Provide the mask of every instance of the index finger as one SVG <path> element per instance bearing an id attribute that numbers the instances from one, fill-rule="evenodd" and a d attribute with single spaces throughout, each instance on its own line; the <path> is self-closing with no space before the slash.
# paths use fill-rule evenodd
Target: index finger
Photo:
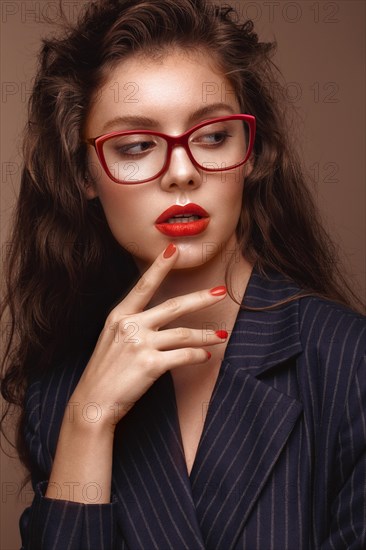
<path id="1" fill-rule="evenodd" d="M 142 311 L 150 301 L 164 279 L 174 265 L 179 255 L 177 247 L 171 242 L 164 251 L 157 257 L 153 263 L 140 278 L 136 284 L 122 301 L 114 308 L 116 312 L 124 315 L 138 313 Z"/>

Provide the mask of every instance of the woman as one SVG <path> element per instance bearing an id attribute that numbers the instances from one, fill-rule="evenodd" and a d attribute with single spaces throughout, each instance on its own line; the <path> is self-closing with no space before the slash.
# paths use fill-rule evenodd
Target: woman
<path id="1" fill-rule="evenodd" d="M 31 475 L 36 497 L 19 521 L 24 549 L 215 548 L 360 549 L 365 547 L 365 399 L 364 318 L 348 309 L 352 296 L 336 265 L 331 245 L 319 222 L 286 130 L 270 57 L 271 45 L 259 42 L 250 22 L 237 26 L 230 9 L 216 9 L 202 1 L 183 0 L 113 1 L 90 2 L 80 22 L 58 39 L 46 39 L 31 101 L 22 181 L 9 268 L 7 303 L 20 336 L 11 335 L 4 368 L 3 395 L 22 409 L 17 448 Z"/>

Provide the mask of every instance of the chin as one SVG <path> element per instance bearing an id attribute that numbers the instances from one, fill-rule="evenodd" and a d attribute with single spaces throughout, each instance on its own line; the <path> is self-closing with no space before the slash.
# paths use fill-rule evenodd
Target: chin
<path id="1" fill-rule="evenodd" d="M 194 268 L 202 266 L 208 263 L 218 255 L 221 246 L 213 242 L 207 242 L 193 243 L 195 244 L 178 242 L 175 243 L 180 253 L 180 255 L 174 267 L 175 269 Z"/>

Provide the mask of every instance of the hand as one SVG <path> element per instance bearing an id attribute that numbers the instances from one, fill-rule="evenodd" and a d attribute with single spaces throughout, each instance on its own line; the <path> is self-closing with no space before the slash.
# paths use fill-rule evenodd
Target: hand
<path id="1" fill-rule="evenodd" d="M 169 250 L 175 252 L 169 257 L 164 257 L 164 253 L 160 254 L 130 292 L 109 314 L 91 357 L 70 400 L 83 406 L 92 403 L 97 405 L 99 412 L 98 424 L 103 427 L 107 426 L 114 431 L 116 424 L 159 377 L 168 370 L 187 365 L 206 363 L 211 355 L 202 346 L 222 343 L 222 338 L 214 332 L 210 334 L 205 331 L 183 327 L 158 330 L 185 314 L 197 311 L 213 305 L 227 295 L 223 286 L 220 294 L 213 294 L 207 289 L 170 299 L 152 308 L 143 310 L 149 303 L 165 277 L 174 265 L 178 257 L 178 250 L 171 244 Z"/>

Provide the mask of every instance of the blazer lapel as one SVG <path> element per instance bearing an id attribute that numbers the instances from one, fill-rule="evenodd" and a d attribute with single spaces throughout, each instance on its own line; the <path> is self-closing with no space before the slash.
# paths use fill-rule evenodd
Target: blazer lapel
<path id="1" fill-rule="evenodd" d="M 115 448 L 113 474 L 113 491 L 121 504 L 119 508 L 119 524 L 128 547 L 135 549 L 159 549 L 164 548 L 205 550 L 204 544 L 198 523 L 182 448 L 174 392 L 174 388 L 170 373 L 165 373 L 133 408 L 119 424 L 115 438 Z"/>
<path id="2" fill-rule="evenodd" d="M 298 328 L 298 302 L 294 301 L 278 309 L 267 311 L 240 311 L 230 338 L 212 397 L 209 404 L 203 432 L 190 478 L 193 498 L 202 535 L 207 549 L 234 548 L 247 519 L 282 450 L 288 439 L 302 410 L 302 405 L 293 397 L 265 382 L 268 372 L 287 362 L 301 351 Z M 292 294 L 297 290 L 287 284 L 285 292 L 283 282 L 276 277 L 266 282 L 254 271 L 250 280 L 243 302 L 250 307 L 268 306 Z"/>

